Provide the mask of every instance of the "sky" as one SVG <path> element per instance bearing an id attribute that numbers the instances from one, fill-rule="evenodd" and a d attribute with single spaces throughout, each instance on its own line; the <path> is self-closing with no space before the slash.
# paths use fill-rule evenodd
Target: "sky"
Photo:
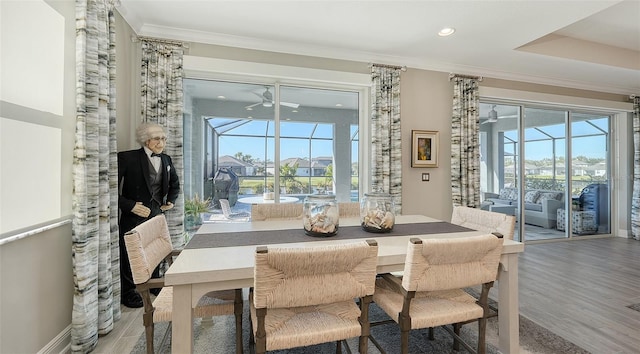
<path id="1" fill-rule="evenodd" d="M 571 127 L 572 141 L 572 153 L 573 157 L 584 156 L 591 158 L 606 158 L 607 154 L 607 135 L 604 135 L 603 131 L 608 131 L 608 120 L 604 119 L 590 121 L 592 124 L 583 121 L 573 123 Z M 552 157 L 554 144 L 550 142 L 555 138 L 555 152 L 556 156 L 565 156 L 566 141 L 565 136 L 565 125 L 561 124 L 534 128 L 527 128 L 525 132 L 525 140 L 530 142 L 525 145 L 525 155 L 527 160 L 539 160 Z M 516 131 L 505 132 L 505 137 L 512 140 L 517 140 L 518 138 Z"/>
<path id="2" fill-rule="evenodd" d="M 280 150 L 282 159 L 292 158 L 296 157 L 300 158 L 333 156 L 333 124 L 282 122 L 280 129 L 281 143 Z M 274 138 L 268 138 L 266 144 L 264 136 L 274 136 L 273 124 L 267 124 L 267 121 L 253 121 L 227 131 L 222 134 L 219 141 L 220 155 L 227 155 L 234 156 L 238 152 L 263 160 L 266 148 L 268 159 L 273 160 Z M 358 125 L 352 125 L 348 136 L 358 138 Z M 354 162 L 358 160 L 358 152 L 356 146 L 352 146 L 351 158 Z M 309 137 L 314 137 L 310 141 Z"/>
<path id="3" fill-rule="evenodd" d="M 333 156 L 332 128 L 331 124 L 301 124 L 283 123 L 281 127 L 281 136 L 287 136 L 281 139 L 281 159 L 298 157 L 302 158 L 326 156 Z M 268 139 L 267 147 L 262 137 L 266 134 L 273 135 L 272 127 L 257 128 L 246 125 L 233 129 L 233 134 L 242 134 L 251 136 L 236 137 L 223 135 L 220 139 L 220 155 L 227 155 L 234 156 L 238 152 L 263 160 L 267 148 L 267 159 L 273 160 L 273 138 Z M 607 137 L 603 132 L 608 131 L 608 118 L 575 122 L 571 125 L 571 133 L 573 137 L 572 153 L 573 157 L 582 156 L 593 158 L 607 158 Z M 554 153 L 552 140 L 555 140 L 555 156 L 565 156 L 565 124 L 559 124 L 525 129 L 525 140 L 529 141 L 525 146 L 526 160 L 540 160 L 552 157 Z M 517 131 L 509 131 L 504 133 L 506 140 L 518 140 Z M 358 161 L 358 151 L 354 148 L 351 154 L 352 161 Z M 513 153 L 513 149 L 506 146 L 506 151 Z M 357 127 L 353 127 L 351 135 L 354 135 Z M 308 140 L 311 135 L 318 139 Z"/>
<path id="4" fill-rule="evenodd" d="M 280 150 L 282 159 L 297 157 L 300 158 L 334 156 L 333 151 L 333 142 L 329 140 L 312 141 L 310 147 L 308 139 L 281 139 L 281 145 Z M 250 155 L 254 158 L 258 158 L 264 160 L 265 143 L 263 139 L 240 137 L 222 137 L 220 141 L 220 156 L 226 155 L 233 156 L 238 152 L 242 152 L 245 155 Z M 273 139 L 269 139 L 267 150 L 267 159 L 273 160 L 274 148 Z M 358 154 L 357 149 L 352 148 L 351 160 L 354 162 L 358 161 Z"/>

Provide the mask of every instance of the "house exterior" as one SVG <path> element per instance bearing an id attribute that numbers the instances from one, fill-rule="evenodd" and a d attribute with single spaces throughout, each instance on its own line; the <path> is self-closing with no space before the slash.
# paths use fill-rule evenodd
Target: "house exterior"
<path id="1" fill-rule="evenodd" d="M 287 165 L 292 167 L 297 165 L 297 167 L 295 175 L 300 177 L 319 176 L 325 176 L 327 171 L 327 167 L 332 163 L 332 158 L 328 157 L 321 157 L 317 158 L 312 158 L 311 161 L 301 158 L 289 158 L 285 159 L 280 162 L 281 166 L 287 166 Z M 268 164 L 266 169 L 268 175 L 274 175 L 274 164 Z"/>
<path id="2" fill-rule="evenodd" d="M 243 161 L 231 156 L 227 155 L 223 155 L 218 158 L 218 164 L 219 168 L 228 168 L 232 170 L 236 175 L 241 176 L 254 176 L 256 168 L 252 163 L 247 162 Z"/>

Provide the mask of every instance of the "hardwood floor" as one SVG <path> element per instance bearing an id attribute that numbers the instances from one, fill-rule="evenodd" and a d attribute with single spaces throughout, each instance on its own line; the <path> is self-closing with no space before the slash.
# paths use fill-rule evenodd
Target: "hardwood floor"
<path id="1" fill-rule="evenodd" d="M 91 353 L 100 354 L 130 353 L 140 337 L 144 332 L 144 328 L 142 320 L 143 308 L 131 309 L 121 305 L 121 311 L 122 315 L 120 320 L 115 323 L 114 330 L 110 333 L 99 338 L 97 348 Z"/>
<path id="2" fill-rule="evenodd" d="M 601 239 L 587 239 L 530 245 L 526 245 L 524 254 L 520 256 L 519 271 L 520 313 L 531 320 L 589 351 L 596 353 L 640 353 L 640 312 L 626 307 L 632 304 L 640 303 L 640 241 L 621 238 L 603 238 Z"/>
<path id="3" fill-rule="evenodd" d="M 603 238 L 599 239 L 581 239 L 563 242 L 527 244 L 519 262 L 519 285 L 520 313 L 524 316 L 594 354 L 622 353 L 627 354 L 640 353 L 640 312 L 626 307 L 640 302 L 640 241 L 621 238 Z M 123 315 L 112 333 L 101 338 L 94 353 L 129 353 L 143 332 L 141 309 L 133 310 L 123 307 Z"/>

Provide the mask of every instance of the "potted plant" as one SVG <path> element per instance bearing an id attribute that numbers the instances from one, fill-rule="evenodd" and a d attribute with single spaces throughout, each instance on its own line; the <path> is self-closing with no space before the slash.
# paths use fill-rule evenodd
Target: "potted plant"
<path id="1" fill-rule="evenodd" d="M 185 221 L 185 225 L 188 230 L 196 229 L 202 225 L 202 218 L 201 214 L 208 211 L 211 200 L 210 198 L 204 199 L 204 200 L 199 197 L 197 193 L 195 193 L 193 198 L 185 199 L 184 206 Z"/>

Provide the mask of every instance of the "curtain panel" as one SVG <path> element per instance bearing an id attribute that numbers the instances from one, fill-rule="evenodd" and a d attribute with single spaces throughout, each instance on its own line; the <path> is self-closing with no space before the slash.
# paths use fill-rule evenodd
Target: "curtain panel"
<path id="1" fill-rule="evenodd" d="M 451 148 L 451 181 L 453 206 L 480 207 L 480 188 L 479 143 L 478 139 L 479 129 L 479 95 L 478 80 L 473 78 L 453 77 L 453 102 Z"/>
<path id="2" fill-rule="evenodd" d="M 401 186 L 402 168 L 401 133 L 400 98 L 400 76 L 401 68 L 373 65 L 371 69 L 372 84 L 371 97 L 372 106 L 371 113 L 371 191 L 389 193 L 393 198 L 395 205 L 395 214 L 400 214 L 402 209 L 402 190 Z"/>
<path id="3" fill-rule="evenodd" d="M 174 165 L 179 175 L 181 192 L 184 188 L 183 127 L 183 66 L 184 44 L 174 42 L 151 39 L 141 39 L 142 52 L 141 73 L 141 123 L 150 122 L 162 125 L 167 133 L 167 140 L 164 152 L 171 156 Z M 184 204 L 183 192 L 176 201 L 175 207 L 165 213 L 170 230 L 173 247 L 180 248 L 184 242 L 183 210 Z"/>
<path id="4" fill-rule="evenodd" d="M 635 96 L 633 103 L 633 129 L 634 151 L 634 158 L 633 191 L 631 213 L 631 229 L 633 237 L 637 240 L 640 240 L 640 96 Z"/>
<path id="5" fill-rule="evenodd" d="M 97 344 L 99 334 L 109 333 L 120 316 L 120 278 L 119 271 L 117 181 L 117 156 L 115 118 L 115 21 L 112 2 L 108 0 L 76 0 L 76 124 L 73 169 L 73 187 L 72 258 L 74 290 L 71 333 L 71 351 L 75 353 L 86 353 L 92 351 Z"/>

